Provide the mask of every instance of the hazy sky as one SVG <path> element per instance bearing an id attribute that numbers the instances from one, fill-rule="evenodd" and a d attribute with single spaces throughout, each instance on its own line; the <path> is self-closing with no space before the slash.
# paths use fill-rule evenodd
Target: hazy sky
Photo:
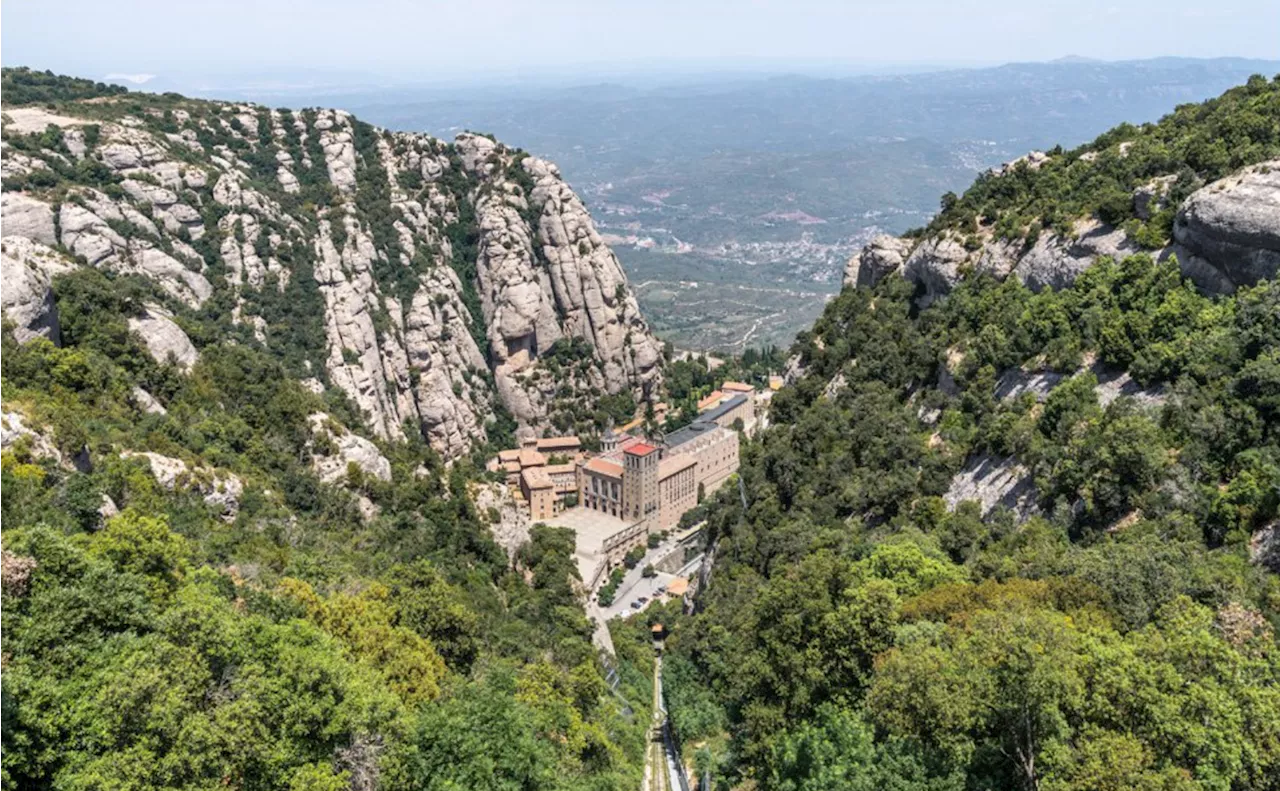
<path id="1" fill-rule="evenodd" d="M 586 64 L 635 65 L 781 65 L 829 61 L 856 64 L 971 64 L 1050 59 L 1070 54 L 1108 59 L 1142 58 L 1162 55 L 1280 57 L 1280 0 L 771 0 L 452 0 L 448 2 L 243 0 L 4 0 L 0 14 L 0 57 L 5 65 L 27 65 L 100 78 L 108 74 L 209 75 L 292 73 L 317 70 L 385 75 L 408 81 L 457 79 L 466 75 L 564 73 Z"/>

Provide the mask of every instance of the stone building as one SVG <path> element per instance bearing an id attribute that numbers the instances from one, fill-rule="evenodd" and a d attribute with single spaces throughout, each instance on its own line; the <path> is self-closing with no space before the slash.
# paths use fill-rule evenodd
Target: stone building
<path id="1" fill-rule="evenodd" d="M 583 507 L 606 514 L 645 523 L 645 533 L 670 530 L 677 526 L 682 515 L 697 504 L 699 491 L 705 495 L 714 492 L 739 466 L 739 438 L 737 432 L 701 419 L 693 424 L 666 436 L 660 445 L 647 443 L 632 437 L 608 432 L 602 442 L 605 453 L 579 466 L 579 502 Z"/>
<path id="2" fill-rule="evenodd" d="M 556 495 L 555 486 L 544 467 L 531 467 L 523 470 L 520 479 L 521 491 L 529 508 L 532 522 L 547 521 L 558 513 L 560 500 Z"/>
<path id="3" fill-rule="evenodd" d="M 527 438 L 520 448 L 503 450 L 487 464 L 490 471 L 505 473 L 508 486 L 520 493 L 529 509 L 530 518 L 534 521 L 542 520 L 563 510 L 567 497 L 577 492 L 577 465 L 584 457 L 580 439 L 576 437 Z M 559 459 L 560 463 L 548 463 Z"/>

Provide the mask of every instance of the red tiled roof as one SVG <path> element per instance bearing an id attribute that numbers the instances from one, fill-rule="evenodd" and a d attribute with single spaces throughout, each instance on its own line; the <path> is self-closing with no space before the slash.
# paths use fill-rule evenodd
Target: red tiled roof
<path id="1" fill-rule="evenodd" d="M 698 410 L 702 411 L 719 403 L 724 397 L 724 393 L 720 390 L 716 390 L 696 403 Z"/>
<path id="2" fill-rule="evenodd" d="M 626 453 L 630 455 L 641 456 L 641 457 L 646 456 L 658 449 L 654 446 L 643 442 L 639 442 L 626 449 Z"/>
<path id="3" fill-rule="evenodd" d="M 605 459 L 597 458 L 589 461 L 585 466 L 587 470 L 611 477 L 618 478 L 622 477 L 624 470 L 623 466 L 616 462 Z"/>

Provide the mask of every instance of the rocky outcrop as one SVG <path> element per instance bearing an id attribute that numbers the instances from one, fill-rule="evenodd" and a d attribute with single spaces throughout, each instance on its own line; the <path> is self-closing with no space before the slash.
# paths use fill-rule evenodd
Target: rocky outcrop
<path id="1" fill-rule="evenodd" d="M 954 508 L 964 501 L 975 501 L 980 504 L 981 513 L 985 517 L 998 507 L 1008 508 L 1021 522 L 1038 512 L 1038 495 L 1030 472 L 1012 457 L 998 458 L 983 454 L 970 459 L 963 470 L 954 477 L 944 498 L 949 507 Z"/>
<path id="2" fill-rule="evenodd" d="M 926 307 L 947 294 L 959 283 L 967 271 L 984 272 L 999 278 L 1015 276 L 1033 290 L 1067 288 L 1100 257 L 1107 256 L 1118 259 L 1139 252 L 1140 248 L 1120 229 L 1089 219 L 1076 223 L 1073 236 L 1067 239 L 1052 232 L 1042 232 L 1030 248 L 1014 243 L 988 237 L 976 245 L 967 245 L 953 234 L 944 234 L 922 240 L 912 248 L 908 240 L 878 237 L 863 249 L 846 270 L 846 285 L 872 285 L 887 274 L 898 271 L 921 289 L 917 304 Z M 900 266 L 891 269 L 906 249 L 910 251 Z M 864 268 L 873 274 L 863 277 Z"/>
<path id="3" fill-rule="evenodd" d="M 20 344 L 38 337 L 47 338 L 56 345 L 62 341 L 55 299 L 51 286 L 52 278 L 74 267 L 65 258 L 44 244 L 26 237 L 6 235 L 0 245 L 0 276 L 4 282 L 0 293 L 0 304 L 3 308 L 3 315 L 14 323 L 14 335 Z"/>
<path id="4" fill-rule="evenodd" d="M 1181 206 L 1175 218 L 1174 229 L 1175 249 L 1186 273 L 1203 289 L 1224 292 L 1265 279 L 1275 278 L 1280 269 L 1280 160 L 1271 160 L 1245 169 L 1197 190 Z"/>
<path id="5" fill-rule="evenodd" d="M 5 237 L 23 237 L 47 246 L 57 245 L 57 238 L 53 212 L 50 205 L 22 193 L 5 192 L 0 198 L 0 216 L 2 220 Z"/>
<path id="6" fill-rule="evenodd" d="M 1067 288 L 1102 256 L 1118 260 L 1143 250 L 1125 231 L 1092 218 L 1077 220 L 1069 237 L 1047 230 L 1039 232 L 1030 246 L 993 238 L 988 228 L 963 239 L 949 231 L 914 242 L 882 236 L 874 238 L 845 268 L 846 287 L 871 286 L 891 272 L 899 272 L 921 289 L 917 303 L 923 308 L 950 292 L 968 271 L 988 273 L 998 278 L 1014 275 L 1033 290 Z M 1209 293 L 1226 293 L 1280 274 L 1280 159 L 1249 167 L 1194 192 L 1179 208 L 1174 222 L 1173 245 L 1150 253 L 1159 260 L 1175 254 L 1184 275 Z M 1175 177 L 1161 175 L 1134 190 L 1134 212 L 1144 220 L 1165 209 Z M 1033 154 L 1026 159 L 1027 167 L 1037 168 L 1046 160 Z M 993 171 L 995 177 L 1008 172 L 1015 162 Z"/>
<path id="7" fill-rule="evenodd" d="M 216 510 L 224 521 L 234 521 L 239 512 L 240 501 L 243 495 L 244 487 L 239 477 L 231 473 L 202 466 L 190 468 L 183 460 L 152 452 L 142 452 L 124 451 L 119 455 L 123 458 L 139 458 L 147 463 L 152 474 L 161 486 L 171 491 L 190 491 L 200 495 L 205 503 Z"/>
<path id="8" fill-rule="evenodd" d="M 1100 257 L 1105 256 L 1118 260 L 1141 251 L 1140 247 L 1127 237 L 1124 231 L 1091 219 L 1076 224 L 1074 238 L 1065 239 L 1052 232 L 1042 233 L 1030 250 L 1023 254 L 1011 272 L 1033 290 L 1067 288 Z"/>
<path id="9" fill-rule="evenodd" d="M 312 457 L 312 466 L 321 480 L 327 483 L 344 482 L 348 475 L 348 465 L 355 464 L 364 475 L 386 481 L 391 481 L 391 463 L 383 456 L 374 443 L 339 426 L 326 413 L 314 413 L 309 418 L 313 432 L 319 441 L 313 444 L 316 451 Z"/>
<path id="10" fill-rule="evenodd" d="M 481 136 L 463 135 L 452 145 L 424 135 L 377 130 L 338 110 L 308 110 L 289 115 L 249 104 L 157 108 L 138 103 L 85 105 L 81 119 L 74 102 L 43 118 L 64 128 L 65 149 L 5 151 L 3 176 L 57 187 L 4 193 L 5 313 L 21 342 L 43 335 L 57 341 L 56 302 L 50 286 L 57 265 L 91 267 L 153 280 L 167 298 L 129 322 L 158 360 L 173 357 L 188 371 L 197 354 L 176 320 L 216 299 L 215 317 L 226 317 L 239 342 L 256 343 L 292 360 L 290 373 L 315 392 L 334 387 L 357 406 L 370 435 L 392 441 L 418 431 L 449 460 L 484 442 L 502 406 L 516 417 L 523 434 L 542 434 L 554 416 L 583 413 L 601 395 L 628 392 L 640 401 L 657 392 L 661 356 L 616 258 L 603 243 L 585 207 L 553 165 Z M 295 316 L 265 290 L 292 288 L 316 304 L 324 347 L 305 361 L 274 344 L 296 342 Z M 581 339 L 572 359 L 546 354 L 561 340 Z M 69 158 L 91 161 L 92 179 L 67 174 Z M 335 199 L 302 204 L 298 197 L 318 184 Z M 138 408 L 154 412 L 157 405 L 135 395 Z M 92 140 L 80 127 L 88 123 L 99 130 Z"/>
<path id="11" fill-rule="evenodd" d="M 131 399 L 138 409 L 147 414 L 156 414 L 163 415 L 167 414 L 167 410 L 156 398 L 143 388 L 134 386 L 131 391 Z"/>
<path id="12" fill-rule="evenodd" d="M 592 344 L 592 364 L 583 385 L 612 394 L 628 388 L 641 399 L 655 392 L 660 374 L 660 350 L 640 313 L 617 258 L 602 241 L 582 202 L 563 181 L 556 166 L 531 156 L 517 161 L 487 137 L 464 134 L 456 140 L 464 166 L 485 185 L 475 203 L 480 233 L 477 264 L 478 282 L 498 393 L 518 421 L 531 427 L 547 415 L 549 401 L 562 383 L 536 375 L 541 355 L 563 338 L 580 338 Z M 511 175 L 513 167 L 524 171 L 517 181 Z"/>
<path id="13" fill-rule="evenodd" d="M 197 351 L 187 335 L 173 320 L 172 315 L 157 306 L 150 305 L 138 316 L 128 318 L 128 329 L 141 337 L 149 353 L 157 362 L 164 364 L 171 361 L 184 371 L 189 371 L 197 361 L 199 356 Z"/>
<path id="14" fill-rule="evenodd" d="M 487 437 L 483 416 L 489 413 L 494 396 L 486 381 L 476 373 L 487 369 L 486 360 L 468 330 L 473 319 L 459 296 L 463 288 L 451 268 L 438 267 L 424 278 L 405 315 L 402 329 L 409 370 L 416 373 L 417 381 L 413 383 L 417 406 L 430 444 L 450 459 L 465 452 L 472 442 Z"/>
<path id="15" fill-rule="evenodd" d="M 1250 558 L 1253 563 L 1261 566 L 1274 573 L 1280 574 L 1280 521 L 1273 521 L 1253 533 L 1249 547 Z"/>
<path id="16" fill-rule="evenodd" d="M 1021 165 L 1031 170 L 1037 170 L 1050 159 L 1050 155 L 1042 151 L 1031 151 L 1026 154 L 989 171 L 993 176 L 1001 176 L 1011 172 Z"/>
<path id="17" fill-rule="evenodd" d="M 924 289 L 918 301 L 921 307 L 926 307 L 952 290 L 962 276 L 961 266 L 969 259 L 969 251 L 957 240 L 948 235 L 925 240 L 917 245 L 903 265 L 903 276 Z"/>
<path id="18" fill-rule="evenodd" d="M 872 238 L 866 246 L 847 263 L 844 275 L 844 286 L 849 287 L 873 287 L 885 276 L 901 269 L 911 250 L 911 243 L 907 240 L 885 234 L 880 234 Z"/>
<path id="19" fill-rule="evenodd" d="M 46 430 L 36 430 L 28 425 L 28 420 L 22 413 L 15 411 L 4 411 L 0 416 L 0 451 L 16 452 L 20 449 L 33 460 L 49 459 L 61 465 L 63 456 Z"/>

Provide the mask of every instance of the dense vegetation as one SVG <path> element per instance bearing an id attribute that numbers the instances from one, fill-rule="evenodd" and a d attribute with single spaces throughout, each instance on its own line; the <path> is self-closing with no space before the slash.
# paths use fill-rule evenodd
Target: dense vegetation
<path id="1" fill-rule="evenodd" d="M 40 340 L 20 346 L 5 331 L 2 382 L 6 412 L 20 410 L 70 462 L 86 449 L 92 468 L 60 464 L 29 437 L 3 454 L 4 581 L 3 788 L 177 788 L 635 788 L 651 691 L 642 675 L 628 674 L 615 695 L 606 686 L 577 596 L 572 537 L 564 530 L 539 528 L 513 560 L 494 544 L 468 493 L 476 474 L 465 461 L 448 470 L 422 442 L 387 444 L 393 480 L 349 476 L 345 485 L 322 485 L 308 463 L 316 441 L 306 416 L 329 405 L 300 386 L 281 360 L 233 338 L 203 339 L 200 360 L 188 376 L 154 361 L 127 330 L 128 307 L 149 296 L 147 283 L 81 269 L 55 282 L 64 346 Z M 245 483 L 238 513 L 229 522 L 187 487 L 164 490 L 141 458 L 119 456 L 122 449 L 147 449 L 233 473 Z M 165 400 L 167 414 L 145 414 L 130 396 L 141 385 Z M 363 495 L 381 510 L 371 522 L 361 519 L 355 503 Z M 103 514 L 104 496 L 120 510 Z"/>
<path id="2" fill-rule="evenodd" d="M 672 721 L 687 754 L 724 789 L 748 782 L 763 791 L 835 789 L 1280 789 L 1280 563 L 1274 545 L 1280 517 L 1280 284 L 1264 282 L 1228 297 L 1206 298 L 1181 276 L 1176 262 L 1143 255 L 1097 263 L 1065 291 L 1033 293 L 1017 281 L 970 273 L 945 301 L 917 311 L 910 284 L 893 275 L 873 289 L 846 289 L 792 348 L 806 375 L 774 396 L 771 429 L 744 447 L 740 474 L 747 500 L 728 489 L 702 505 L 716 559 L 696 614 L 652 613 L 670 629 L 664 679 Z M 1257 78 L 1215 101 L 1179 109 L 1156 125 L 1118 128 L 1074 152 L 1055 151 L 1037 170 L 1021 164 L 1005 176 L 985 176 L 962 198 L 949 197 L 929 231 L 1018 235 L 1091 213 L 1110 223 L 1132 219 L 1132 189 L 1154 176 L 1174 173 L 1170 213 L 1189 188 L 1280 151 L 1280 83 Z M 992 490 L 1007 476 L 1023 497 L 990 507 L 962 499 L 961 475 Z"/>
<path id="3" fill-rule="evenodd" d="M 49 71 L 36 71 L 25 67 L 5 68 L 0 78 L 0 90 L 7 105 L 20 105 L 42 103 L 47 104 L 55 102 L 125 94 L 128 90 L 122 86 L 106 84 L 87 79 L 66 77 Z"/>
<path id="4" fill-rule="evenodd" d="M 1124 124 L 1073 150 L 1053 149 L 1048 159 L 1034 168 L 1024 161 L 1003 174 L 985 173 L 960 198 L 949 192 L 942 199 L 942 210 L 925 229 L 932 234 L 948 229 L 967 235 L 986 229 L 1001 238 L 1034 242 L 1042 228 L 1068 234 L 1075 219 L 1093 214 L 1111 225 L 1130 223 L 1134 238 L 1153 248 L 1168 242 L 1173 216 L 1171 208 L 1156 212 L 1145 224 L 1135 216 L 1133 190 L 1158 177 L 1170 177 L 1168 207 L 1173 207 L 1203 183 L 1218 179 L 1243 166 L 1280 155 L 1280 75 L 1271 81 L 1256 75 L 1246 83 L 1204 103 L 1183 105 L 1157 122 L 1140 125 Z"/>
<path id="5" fill-rule="evenodd" d="M 1198 295 L 1171 263 L 1136 257 L 1097 265 L 1067 291 L 1032 294 L 1016 280 L 971 279 L 941 304 L 913 316 L 910 285 L 895 277 L 870 290 L 846 290 L 797 345 L 808 375 L 774 399 L 775 427 L 744 449 L 742 474 L 750 500 L 744 511 L 735 492 L 722 492 L 708 512 L 718 559 L 701 614 L 674 623 L 668 705 L 686 746 L 725 737 L 717 770 L 726 783 L 750 777 L 766 789 L 873 788 L 1276 788 L 1280 770 L 1280 655 L 1273 632 L 1280 614 L 1280 579 L 1247 561 L 1251 532 L 1280 516 L 1280 285 L 1266 283 L 1217 302 Z M 974 502 L 949 511 L 941 497 L 967 458 L 983 454 L 1019 462 L 1036 484 L 1038 514 L 1023 522 L 999 507 L 985 518 Z M 1069 375 L 1041 402 L 1033 392 L 1002 400 L 994 395 L 1000 374 L 1025 368 Z M 1154 404 L 1124 397 L 1100 404 L 1097 374 L 1124 369 L 1163 396 Z"/>

